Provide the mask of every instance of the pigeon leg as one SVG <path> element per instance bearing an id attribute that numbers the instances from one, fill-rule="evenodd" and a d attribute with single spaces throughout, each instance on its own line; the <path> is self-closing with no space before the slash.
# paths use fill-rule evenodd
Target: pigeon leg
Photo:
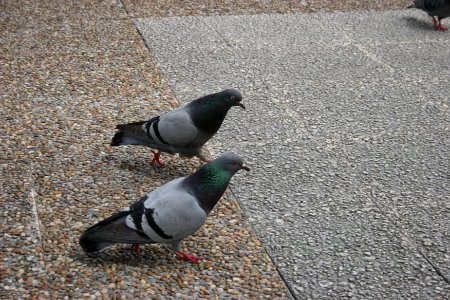
<path id="1" fill-rule="evenodd" d="M 197 257 L 193 255 L 188 254 L 182 251 L 178 251 L 176 252 L 179 256 L 179 258 L 184 260 L 189 261 L 193 263 L 198 264 L 198 263 L 200 260 L 204 260 L 206 258 L 201 257 Z"/>
<path id="2" fill-rule="evenodd" d="M 438 30 L 439 30 L 439 23 L 437 19 L 435 18 L 437 17 L 432 16 L 432 21 L 435 29 Z"/>
<path id="3" fill-rule="evenodd" d="M 437 25 L 436 24 L 438 23 L 437 19 L 433 16 L 432 15 L 432 20 L 433 24 Z"/>
<path id="4" fill-rule="evenodd" d="M 152 150 L 151 151 L 154 155 L 152 162 L 152 163 L 156 163 L 157 164 L 162 168 L 166 167 L 165 166 L 165 164 L 164 164 L 160 161 L 160 157 L 161 153 L 162 152 L 158 151 L 157 152 Z"/>
<path id="5" fill-rule="evenodd" d="M 437 30 L 445 31 L 449 30 L 441 23 L 441 20 L 439 20 L 438 23 L 437 28 L 435 27 Z"/>
<path id="6" fill-rule="evenodd" d="M 139 245 L 140 244 L 132 244 L 132 250 L 137 256 L 141 256 L 141 251 Z"/>

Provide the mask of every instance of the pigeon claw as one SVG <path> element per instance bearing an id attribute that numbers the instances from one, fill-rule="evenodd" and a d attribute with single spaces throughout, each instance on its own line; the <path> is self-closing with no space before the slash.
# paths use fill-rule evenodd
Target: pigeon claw
<path id="1" fill-rule="evenodd" d="M 442 25 L 441 20 L 436 19 L 433 15 L 432 20 L 435 30 L 442 31 L 447 31 L 448 29 Z"/>
<path id="2" fill-rule="evenodd" d="M 443 31 L 447 31 L 449 29 L 445 27 L 440 23 L 439 23 L 436 29 L 437 30 Z"/>
<path id="3" fill-rule="evenodd" d="M 180 251 L 175 252 L 178 254 L 180 259 L 188 261 L 192 262 L 190 263 L 198 264 L 198 262 L 205 259 L 206 258 L 201 257 L 197 257 L 193 255 L 185 253 L 186 252 Z"/>
<path id="4" fill-rule="evenodd" d="M 159 151 L 155 151 L 151 150 L 151 151 L 154 155 L 153 159 L 151 163 L 155 163 L 161 167 L 162 168 L 166 167 L 165 166 L 165 164 L 160 161 L 161 152 Z"/>
<path id="5" fill-rule="evenodd" d="M 133 252 L 134 252 L 136 256 L 141 256 L 141 251 L 139 245 L 140 244 L 132 244 L 132 247 L 131 248 Z"/>

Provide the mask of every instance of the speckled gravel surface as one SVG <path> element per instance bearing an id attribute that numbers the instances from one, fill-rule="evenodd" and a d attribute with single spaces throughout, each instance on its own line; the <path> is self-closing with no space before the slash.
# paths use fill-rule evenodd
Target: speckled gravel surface
<path id="1" fill-rule="evenodd" d="M 197 159 L 188 160 L 164 155 L 163 159 L 169 165 L 165 170 L 149 165 L 150 155 L 149 150 L 137 148 L 110 148 L 109 143 L 116 123 L 146 118 L 169 110 L 179 105 L 152 59 L 142 40 L 121 4 L 114 1 L 85 1 L 66 3 L 59 1 L 4 1 L 0 3 L 1 46 L 0 69 L 2 142 L 0 146 L 2 176 L 0 222 L 1 230 L 0 295 L 1 299 L 37 298 L 88 298 L 107 299 L 114 296 L 121 299 L 150 298 L 154 299 L 181 298 L 289 298 L 289 293 L 267 254 L 247 222 L 234 196 L 228 191 L 203 228 L 184 243 L 184 250 L 209 259 L 196 265 L 177 260 L 171 252 L 157 245 L 142 246 L 142 257 L 135 257 L 126 246 L 116 246 L 90 258 L 78 247 L 78 238 L 84 229 L 130 203 L 145 193 L 172 179 L 189 174 L 201 165 Z"/>
<path id="2" fill-rule="evenodd" d="M 131 16 L 136 18 L 157 17 L 184 16 L 209 15 L 246 15 L 274 13 L 309 13 L 314 12 L 337 11 L 372 10 L 378 10 L 401 9 L 412 3 L 412 0 L 306 0 L 221 0 L 209 1 L 187 0 L 165 0 L 159 1 L 137 0 L 123 0 Z"/>

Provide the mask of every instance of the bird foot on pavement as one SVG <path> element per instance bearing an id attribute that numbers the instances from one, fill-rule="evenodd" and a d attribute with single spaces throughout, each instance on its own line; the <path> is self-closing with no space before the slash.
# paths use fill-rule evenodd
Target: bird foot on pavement
<path id="1" fill-rule="evenodd" d="M 134 252 L 136 256 L 141 256 L 141 251 L 139 245 L 140 244 L 132 244 L 131 248 L 133 252 Z"/>
<path id="2" fill-rule="evenodd" d="M 155 151 L 151 150 L 151 151 L 154 155 L 152 162 L 152 163 L 156 163 L 158 165 L 162 168 L 166 167 L 165 166 L 165 164 L 160 161 L 161 152 L 157 151 Z"/>
<path id="3" fill-rule="evenodd" d="M 198 264 L 198 262 L 205 259 L 206 258 L 201 257 L 197 257 L 193 255 L 185 253 L 186 252 L 180 251 L 175 252 L 178 254 L 180 259 L 192 262 L 193 263 Z"/>

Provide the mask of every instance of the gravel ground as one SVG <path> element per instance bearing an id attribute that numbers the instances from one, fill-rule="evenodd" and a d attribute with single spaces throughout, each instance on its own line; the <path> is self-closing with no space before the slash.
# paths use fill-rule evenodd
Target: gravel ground
<path id="1" fill-rule="evenodd" d="M 371 1 L 365 0 L 282 0 L 270 1 L 272 0 L 217 0 L 213 1 L 179 0 L 154 1 L 142 0 L 123 0 L 131 16 L 136 18 L 157 17 L 184 16 L 209 15 L 245 15 L 275 13 L 302 13 L 338 11 L 373 10 L 378 10 L 401 9 L 412 3 L 412 0 L 375 0 Z"/>
<path id="2" fill-rule="evenodd" d="M 170 251 L 154 245 L 143 247 L 143 257 L 136 257 L 124 246 L 113 247 L 94 257 L 88 257 L 78 246 L 78 239 L 83 230 L 169 180 L 189 174 L 200 166 L 200 162 L 162 155 L 168 167 L 162 170 L 149 164 L 149 150 L 137 148 L 110 148 L 109 143 L 116 123 L 146 118 L 169 110 L 179 105 L 155 64 L 136 29 L 122 6 L 114 1 L 99 1 L 94 4 L 88 0 L 65 3 L 54 1 L 4 1 L 0 2 L 1 42 L 0 63 L 2 138 L 1 150 L 2 159 L 1 232 L 0 295 L 2 299 L 43 298 L 145 298 L 159 299 L 176 298 L 289 298 L 289 293 L 266 252 L 250 227 L 234 196 L 229 191 L 203 228 L 184 243 L 184 250 L 209 258 L 197 266 L 176 259 Z"/>

